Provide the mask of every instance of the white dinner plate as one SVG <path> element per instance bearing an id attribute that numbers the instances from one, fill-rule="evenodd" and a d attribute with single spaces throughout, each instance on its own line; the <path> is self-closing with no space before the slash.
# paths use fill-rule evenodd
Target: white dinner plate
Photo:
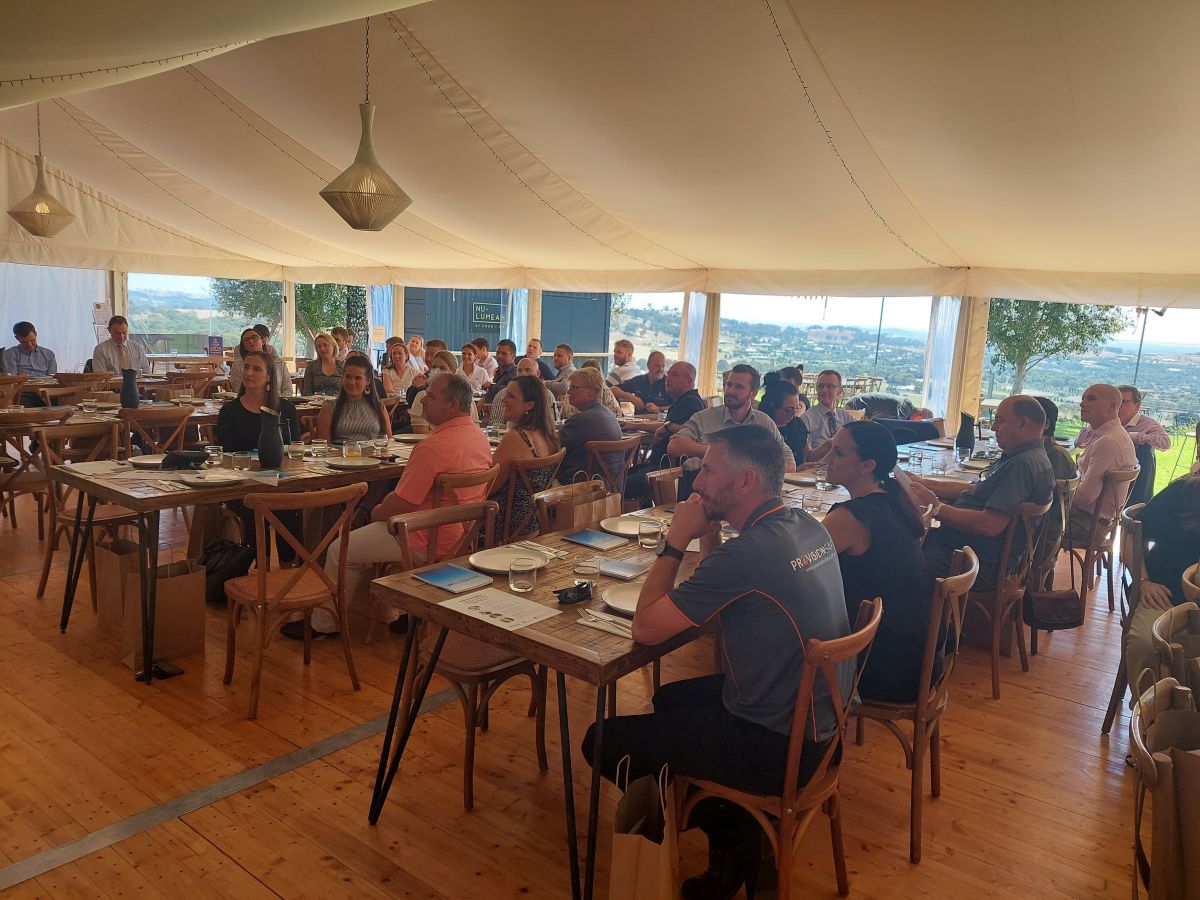
<path id="1" fill-rule="evenodd" d="M 955 443 L 955 438 L 951 437 L 947 437 L 943 438 L 940 438 L 928 440 L 923 442 L 931 446 L 950 448 L 954 447 Z"/>
<path id="2" fill-rule="evenodd" d="M 627 537 L 636 537 L 639 532 L 639 524 L 646 522 L 654 522 L 659 520 L 649 516 L 624 515 L 606 518 L 599 523 L 602 529 L 611 534 Z M 661 525 L 664 531 L 667 527 L 665 523 Z"/>
<path id="3" fill-rule="evenodd" d="M 181 482 L 191 487 L 199 488 L 206 487 L 218 487 L 229 486 L 243 480 L 242 476 L 231 473 L 212 471 L 214 472 L 187 472 L 180 476 Z"/>
<path id="4" fill-rule="evenodd" d="M 351 457 L 349 458 L 329 458 L 325 460 L 326 465 L 335 469 L 349 470 L 372 467 L 380 464 L 380 460 L 376 458 L 366 457 Z"/>
<path id="5" fill-rule="evenodd" d="M 816 473 L 806 472 L 785 473 L 784 478 L 785 482 L 792 484 L 806 486 L 815 486 L 817 479 Z"/>
<path id="6" fill-rule="evenodd" d="M 129 462 L 132 467 L 142 469 L 159 469 L 165 458 L 165 454 L 151 454 L 149 455 L 135 456 L 130 458 Z"/>
<path id="7" fill-rule="evenodd" d="M 993 461 L 989 460 L 972 460 L 964 461 L 960 463 L 960 468 L 975 471 L 982 471 L 991 466 Z"/>
<path id="8" fill-rule="evenodd" d="M 415 443 L 424 440 L 431 435 L 427 433 L 413 433 L 409 434 L 393 435 L 393 440 L 400 443 Z"/>
<path id="9" fill-rule="evenodd" d="M 548 564 L 549 560 L 546 555 L 538 552 L 517 547 L 505 546 L 475 552 L 468 557 L 468 562 L 473 568 L 489 574 L 500 575 L 508 573 L 510 564 L 514 559 L 521 558 L 534 559 L 537 563 L 537 568 L 541 569 Z"/>
<path id="10" fill-rule="evenodd" d="M 642 586 L 642 582 L 630 582 L 606 587 L 602 593 L 602 600 L 605 606 L 614 613 L 625 617 L 633 618 Z"/>
<path id="11" fill-rule="evenodd" d="M 97 402 L 95 407 L 99 410 L 116 410 L 121 408 L 121 404 L 118 402 Z"/>

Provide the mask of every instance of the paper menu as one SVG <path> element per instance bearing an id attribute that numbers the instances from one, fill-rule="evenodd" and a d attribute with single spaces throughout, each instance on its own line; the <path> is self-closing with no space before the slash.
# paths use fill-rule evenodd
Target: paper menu
<path id="1" fill-rule="evenodd" d="M 561 611 L 492 587 L 477 592 L 444 600 L 440 604 L 463 614 L 492 624 L 506 630 L 515 631 L 559 614 Z"/>

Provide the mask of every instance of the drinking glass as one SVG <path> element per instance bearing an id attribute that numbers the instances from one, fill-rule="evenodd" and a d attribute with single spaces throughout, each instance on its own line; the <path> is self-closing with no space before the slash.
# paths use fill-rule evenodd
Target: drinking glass
<path id="1" fill-rule="evenodd" d="M 820 499 L 813 495 L 805 494 L 802 498 L 801 502 L 803 510 L 811 514 L 819 510 L 820 506 Z"/>
<path id="2" fill-rule="evenodd" d="M 313 439 L 311 444 L 313 458 L 322 459 L 326 458 L 328 451 L 328 440 L 324 439 Z"/>
<path id="3" fill-rule="evenodd" d="M 216 468 L 221 466 L 223 459 L 223 448 L 219 445 L 207 445 L 203 448 L 207 456 L 207 462 L 210 467 Z"/>
<path id="4" fill-rule="evenodd" d="M 827 467 L 821 466 L 815 471 L 815 488 L 819 491 L 826 491 L 831 490 L 832 486 L 827 480 Z"/>
<path id="5" fill-rule="evenodd" d="M 599 576 L 599 560 L 595 558 L 581 558 L 576 560 L 573 566 L 573 573 L 574 583 L 578 586 L 594 586 L 595 582 Z"/>
<path id="6" fill-rule="evenodd" d="M 532 591 L 536 584 L 537 576 L 537 561 L 529 557 L 516 557 L 509 563 L 509 584 L 510 590 L 520 593 L 524 593 Z"/>
<path id="7" fill-rule="evenodd" d="M 379 437 L 372 440 L 371 443 L 374 449 L 374 455 L 378 458 L 383 458 L 386 454 L 389 441 L 388 437 Z"/>
<path id="8" fill-rule="evenodd" d="M 922 470 L 924 458 L 924 454 L 919 450 L 911 450 L 909 456 L 909 467 L 911 471 L 920 474 Z"/>
<path id="9" fill-rule="evenodd" d="M 191 388 L 184 388 L 179 390 L 178 395 L 178 399 L 183 403 L 189 403 L 193 398 L 193 392 Z"/>
<path id="10" fill-rule="evenodd" d="M 301 442 L 292 442 L 287 445 L 287 458 L 294 460 L 298 460 L 303 459 L 305 452 L 305 445 Z"/>
<path id="11" fill-rule="evenodd" d="M 362 443 L 357 441 L 352 441 L 348 440 L 343 443 L 342 449 L 344 458 L 357 458 L 362 456 Z"/>
<path id="12" fill-rule="evenodd" d="M 84 399 L 80 401 L 80 407 L 83 412 L 95 412 L 97 408 L 97 401 L 94 399 Z"/>
<path id="13" fill-rule="evenodd" d="M 236 452 L 232 454 L 232 469 L 239 471 L 245 471 L 250 469 L 252 456 L 251 452 Z"/>
<path id="14" fill-rule="evenodd" d="M 644 521 L 639 523 L 638 528 L 638 538 L 639 546 L 645 549 L 655 549 L 659 544 L 662 532 L 662 523 L 655 521 Z"/>
<path id="15" fill-rule="evenodd" d="M 942 463 L 939 462 L 934 464 L 931 468 L 931 475 L 937 477 L 946 475 L 946 466 Z"/>

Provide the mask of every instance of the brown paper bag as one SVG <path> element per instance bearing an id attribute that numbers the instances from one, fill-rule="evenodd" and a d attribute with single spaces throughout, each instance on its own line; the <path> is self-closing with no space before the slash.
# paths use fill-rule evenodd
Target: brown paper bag
<path id="1" fill-rule="evenodd" d="M 125 582 L 131 574 L 136 580 L 138 573 L 138 543 L 125 539 L 117 538 L 98 541 L 95 546 L 97 613 L 100 626 L 117 632 L 123 628 L 125 616 Z"/>
<path id="2" fill-rule="evenodd" d="M 206 606 L 205 599 L 205 568 L 191 559 L 159 565 L 155 609 L 154 648 L 155 662 L 177 659 L 204 650 Z M 139 576 L 136 570 L 125 581 L 125 610 L 122 649 L 124 663 L 135 671 L 142 671 L 142 632 Z"/>
<path id="3" fill-rule="evenodd" d="M 629 759 L 628 755 L 618 764 L 617 783 L 621 783 L 622 765 L 626 774 L 626 789 L 615 810 L 609 897 L 613 900 L 674 900 L 678 894 L 678 857 L 673 788 L 665 765 L 657 776 L 647 775 L 629 782 L 627 776 Z"/>
<path id="4" fill-rule="evenodd" d="M 555 503 L 551 521 L 555 523 L 556 530 L 562 530 L 590 526 L 604 519 L 621 515 L 623 511 L 621 493 L 607 493 L 602 481 L 595 477 L 589 484 L 596 486 L 594 492 L 563 498 Z"/>

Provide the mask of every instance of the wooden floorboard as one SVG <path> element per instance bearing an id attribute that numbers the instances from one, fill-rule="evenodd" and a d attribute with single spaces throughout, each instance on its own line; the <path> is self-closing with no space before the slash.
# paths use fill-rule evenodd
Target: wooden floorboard
<path id="1" fill-rule="evenodd" d="M 462 715 L 456 702 L 422 716 L 378 826 L 365 821 L 381 738 L 367 739 L 12 887 L 5 897 L 400 897 L 431 898 L 560 897 L 568 895 L 557 713 L 552 697 L 547 724 L 549 772 L 537 772 L 527 683 L 512 682 L 496 695 L 489 730 L 477 740 L 474 812 L 462 810 Z M 119 658 L 119 641 L 96 624 L 85 585 L 66 636 L 57 630 L 66 550 L 58 553 L 45 601 L 34 599 L 42 553 L 27 500 L 18 503 L 19 529 L 0 524 L 0 697 L 0 869 L 387 713 L 402 640 L 387 634 L 364 646 L 362 621 L 355 632 L 355 654 L 364 690 L 352 692 L 337 643 L 317 643 L 311 667 L 302 666 L 298 644 L 278 639 L 267 652 L 259 719 L 247 721 L 249 660 L 241 646 L 233 685 L 222 685 L 225 621 L 221 609 L 208 610 L 206 652 L 180 661 L 187 675 L 148 687 L 135 682 Z M 989 660 L 980 651 L 964 651 L 943 725 L 943 795 L 925 801 L 925 860 L 915 867 L 907 861 L 909 775 L 893 736 L 869 723 L 863 748 L 849 745 L 843 771 L 843 819 L 852 895 L 864 898 L 1115 898 L 1129 895 L 1132 772 L 1126 768 L 1127 716 L 1124 712 L 1109 739 L 1098 734 L 1117 662 L 1119 626 L 1102 599 L 1094 599 L 1083 628 L 1046 637 L 1024 675 L 1016 658 L 1002 660 L 1002 700 L 991 700 Z M 827 823 L 818 817 L 805 837 L 793 880 L 801 896 L 836 897 Z M 591 691 L 569 681 L 576 798 L 582 808 L 590 771 L 577 749 L 595 702 Z M 666 680 L 702 673 L 712 660 L 708 646 L 692 646 L 673 654 L 663 665 Z M 621 681 L 620 711 L 634 714 L 648 709 L 649 678 L 641 673 Z M 616 792 L 604 785 L 598 897 L 607 894 L 608 840 Z M 682 871 L 688 875 L 704 868 L 705 843 L 696 831 L 681 836 Z M 167 513 L 163 533 L 179 544 L 181 523 Z"/>

